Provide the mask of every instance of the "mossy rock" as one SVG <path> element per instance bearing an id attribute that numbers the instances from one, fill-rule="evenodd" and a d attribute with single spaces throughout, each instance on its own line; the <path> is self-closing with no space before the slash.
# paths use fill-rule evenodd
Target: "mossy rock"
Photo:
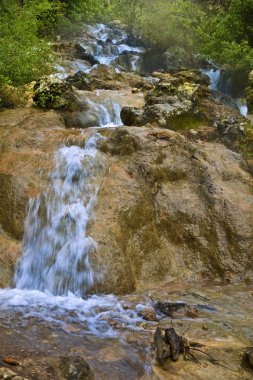
<path id="1" fill-rule="evenodd" d="M 109 139 L 101 141 L 99 144 L 99 149 L 105 153 L 109 153 L 113 155 L 125 156 L 130 155 L 141 149 L 141 147 L 139 139 L 131 134 L 125 128 L 121 128 L 114 131 Z"/>
<path id="2" fill-rule="evenodd" d="M 82 71 L 78 71 L 78 72 L 74 74 L 74 75 L 67 78 L 66 81 L 80 90 L 90 90 L 91 88 L 90 83 L 87 77 L 87 74 Z"/>
<path id="3" fill-rule="evenodd" d="M 35 105 L 48 109 L 67 110 L 74 111 L 77 107 L 77 101 L 71 84 L 66 81 L 61 80 L 57 78 L 45 77 L 35 84 L 34 89 L 34 93 L 33 100 Z"/>
<path id="4" fill-rule="evenodd" d="M 176 116 L 175 116 L 170 119 L 168 125 L 169 128 L 175 131 L 192 130 L 196 130 L 203 126 L 203 118 L 202 118 L 198 115 L 196 115 L 192 113 L 188 113 Z"/>

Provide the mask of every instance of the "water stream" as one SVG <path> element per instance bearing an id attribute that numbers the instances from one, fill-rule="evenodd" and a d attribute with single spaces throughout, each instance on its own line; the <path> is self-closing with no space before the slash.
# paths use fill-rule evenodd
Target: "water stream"
<path id="1" fill-rule="evenodd" d="M 234 101 L 234 106 L 240 111 L 241 115 L 246 117 L 248 113 L 248 108 L 246 103 L 246 99 L 242 97 L 238 98 L 233 98 L 230 93 L 229 87 L 223 84 L 222 86 L 221 74 L 221 70 L 219 68 L 211 67 L 213 68 L 203 69 L 201 70 L 203 74 L 207 75 L 210 79 L 210 85 L 209 87 L 212 91 L 230 95 L 232 100 Z"/>
<path id="2" fill-rule="evenodd" d="M 105 164 L 99 159 L 96 144 L 103 137 L 96 132 L 86 142 L 83 148 L 77 146 L 63 147 L 55 154 L 55 168 L 50 177 L 47 190 L 29 202 L 27 217 L 25 223 L 25 233 L 23 241 L 23 255 L 15 274 L 15 284 L 17 288 L 47 291 L 53 294 L 65 295 L 70 291 L 80 296 L 94 284 L 94 276 L 89 261 L 89 253 L 96 248 L 96 243 L 92 238 L 86 235 L 86 229 L 99 188 L 99 184 L 95 182 L 95 177 L 101 180 Z"/>
<path id="3" fill-rule="evenodd" d="M 6 311 L 13 310 L 13 325 L 17 314 L 22 314 L 21 325 L 25 325 L 28 318 L 40 318 L 41 321 L 53 323 L 63 327 L 71 323 L 83 323 L 83 331 L 102 337 L 114 337 L 116 333 L 107 322 L 109 317 L 118 321 L 127 329 L 137 329 L 141 319 L 135 309 L 124 309 L 118 298 L 114 296 L 86 296 L 89 292 L 98 282 L 103 280 L 100 273 L 94 273 L 91 262 L 90 257 L 97 250 L 97 244 L 92 237 L 87 234 L 87 227 L 93 216 L 93 210 L 100 187 L 107 170 L 107 162 L 97 148 L 97 143 L 104 138 L 96 131 L 92 132 L 92 127 L 90 137 L 79 146 L 63 146 L 55 153 L 53 170 L 49 175 L 47 189 L 36 197 L 29 200 L 23 240 L 23 254 L 17 265 L 14 280 L 15 289 L 0 289 L 0 308 Z M 138 53 L 141 49 L 132 47 L 126 44 L 126 35 L 121 29 L 115 29 L 109 28 L 102 24 L 89 27 L 89 32 L 93 39 L 93 43 L 83 46 L 102 63 L 110 64 L 118 58 L 124 51 Z M 102 101 L 86 99 L 97 117 L 97 127 L 106 128 L 121 126 L 120 112 L 121 108 L 116 99 L 106 98 Z M 74 60 L 75 68 L 88 72 L 91 68 L 85 68 L 78 60 Z M 61 67 L 63 77 L 69 74 L 67 67 Z M 0 327 L 5 321 L 0 319 Z"/>
<path id="4" fill-rule="evenodd" d="M 97 148 L 97 144 L 104 138 L 98 133 L 99 127 L 108 128 L 122 125 L 120 117 L 120 106 L 116 99 L 100 102 L 90 98 L 89 104 L 98 116 L 98 121 L 95 132 L 91 127 L 89 136 L 81 145 L 63 146 L 55 153 L 53 170 L 49 175 L 48 187 L 45 191 L 29 201 L 23 241 L 23 254 L 17 266 L 14 279 L 15 289 L 0 289 L 0 330 L 7 336 L 11 327 L 11 334 L 18 337 L 22 342 L 35 343 L 52 354 L 52 350 L 56 350 L 59 355 L 63 353 L 65 341 L 68 353 L 73 349 L 92 359 L 99 368 L 99 361 L 110 367 L 101 369 L 99 373 L 107 373 L 109 377 L 97 377 L 97 379 L 123 379 L 152 378 L 150 362 L 146 356 L 147 351 L 143 348 L 144 340 L 153 336 L 154 324 L 144 330 L 139 311 L 152 303 L 146 295 L 121 298 L 111 295 L 89 295 L 95 288 L 96 283 L 103 280 L 100 273 L 94 271 L 91 258 L 97 247 L 97 243 L 88 233 L 87 228 L 92 219 L 96 199 L 107 171 L 107 163 L 104 156 Z M 126 51 L 134 71 L 137 67 L 141 48 L 128 46 L 125 32 L 116 28 L 113 35 L 111 29 L 101 23 L 88 29 L 94 43 L 83 45 L 102 63 L 115 65 L 118 69 L 122 68 L 119 64 L 119 59 Z M 198 325 L 209 322 L 218 325 L 224 332 L 230 322 L 226 320 L 227 326 L 220 327 L 225 319 L 229 317 L 225 306 L 222 301 L 216 301 L 217 307 L 212 313 L 218 312 L 214 322 L 210 322 L 213 317 L 210 311 L 200 316 L 194 323 Z M 185 289 L 180 292 L 171 293 L 170 298 L 175 303 L 179 298 L 196 304 L 198 296 L 190 297 Z M 211 78 L 211 89 L 217 91 L 220 79 L 220 72 L 213 69 L 205 73 Z M 238 320 L 248 314 L 247 306 L 240 316 L 238 309 L 232 316 L 232 326 L 239 324 Z M 76 70 L 83 69 L 87 72 L 91 69 L 75 59 Z M 216 288 L 212 291 L 207 288 L 205 292 L 215 299 L 220 294 Z M 106 356 L 109 352 L 121 362 L 114 367 L 114 361 Z M 125 349 L 128 338 L 134 342 L 134 349 Z M 230 308 L 235 299 L 230 294 L 226 301 Z M 252 321 L 249 317 L 245 322 L 247 335 Z M 111 339 L 110 343 L 114 348 L 111 353 L 108 343 L 100 343 L 106 339 Z M 237 103 L 242 114 L 246 113 L 246 107 Z M 67 75 L 67 69 L 63 67 L 61 75 Z M 141 345 L 135 341 L 136 337 L 142 339 Z M 168 289 L 164 289 L 164 297 L 168 296 Z M 101 349 L 101 358 L 96 357 Z M 188 325 L 188 318 L 182 319 Z M 240 294 L 237 299 L 243 299 Z M 210 332 L 215 336 L 216 332 Z"/>

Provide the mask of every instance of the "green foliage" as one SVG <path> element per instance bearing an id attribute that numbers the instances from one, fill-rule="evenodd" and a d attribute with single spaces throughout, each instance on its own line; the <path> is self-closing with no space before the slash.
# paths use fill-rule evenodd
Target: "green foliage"
<path id="1" fill-rule="evenodd" d="M 148 9 L 148 6 L 152 3 L 148 0 L 114 0 L 112 3 L 114 15 L 114 17 L 118 18 L 123 21 L 130 31 L 133 28 L 138 29 L 140 18 L 143 13 Z"/>
<path id="2" fill-rule="evenodd" d="M 253 67 L 253 27 L 252 23 L 253 15 L 253 0 L 231 0 L 226 3 L 226 9 L 221 8 L 213 15 L 207 14 L 206 18 L 200 26 L 199 30 L 202 41 L 201 48 L 201 52 L 219 64 L 226 65 L 235 69 L 242 69 L 251 70 Z"/>
<path id="3" fill-rule="evenodd" d="M 62 23 L 65 13 L 66 9 L 66 5 L 59 0 L 52 0 L 54 1 L 46 0 L 31 0 L 26 4 L 29 4 L 29 8 L 37 22 L 38 28 L 38 34 L 41 36 L 54 36 L 55 27 Z"/>
<path id="4" fill-rule="evenodd" d="M 186 53 L 200 53 L 220 65 L 226 65 L 231 69 L 238 70 L 253 70 L 253 0 L 127 0 L 112 0 L 115 17 L 119 18 L 128 26 L 130 30 L 134 30 L 145 40 L 147 44 L 160 49 L 166 50 L 181 49 Z"/>
<path id="5" fill-rule="evenodd" d="M 84 21 L 89 22 L 97 21 L 102 18 L 105 19 L 110 9 L 108 1 L 96 0 L 77 0 L 73 1 L 67 0 L 0 0 L 0 87 L 7 83 L 17 86 L 39 79 L 42 75 L 49 74 L 52 70 L 52 65 L 55 57 L 51 48 L 49 40 L 65 26 L 67 30 L 71 29 L 70 23 L 77 24 Z"/>
<path id="6" fill-rule="evenodd" d="M 78 0 L 72 1 L 66 0 L 64 1 L 67 10 L 66 15 L 72 22 L 91 22 L 106 21 L 108 16 L 110 12 L 110 2 L 105 0 Z"/>
<path id="7" fill-rule="evenodd" d="M 115 13 L 129 26 L 137 31 L 146 43 L 157 48 L 165 50 L 172 47 L 182 48 L 187 51 L 196 52 L 198 44 L 197 35 L 196 31 L 202 19 L 204 14 L 198 5 L 189 0 L 132 0 L 127 2 L 123 0 L 116 0 L 114 4 L 115 6 Z"/>
<path id="8" fill-rule="evenodd" d="M 18 0 L 3 0 L 0 4 L 0 77 L 3 83 L 7 81 L 15 85 L 20 85 L 37 79 L 42 75 L 50 72 L 50 64 L 53 58 L 52 52 L 48 41 L 39 37 L 38 33 L 41 28 L 41 20 L 39 17 L 39 10 L 46 9 L 41 6 L 46 5 L 47 1 L 26 2 L 21 6 Z"/>

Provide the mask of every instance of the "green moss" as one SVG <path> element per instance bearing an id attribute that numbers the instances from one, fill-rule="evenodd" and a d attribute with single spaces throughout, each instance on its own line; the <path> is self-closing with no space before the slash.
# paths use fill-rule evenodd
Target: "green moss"
<path id="1" fill-rule="evenodd" d="M 143 201 L 140 203 L 135 205 L 135 207 L 132 207 L 129 211 L 125 212 L 123 218 L 128 229 L 139 229 L 149 221 L 153 219 L 154 217 L 154 213 L 153 209 L 148 202 Z"/>
<path id="2" fill-rule="evenodd" d="M 163 163 L 164 159 L 166 156 L 166 154 L 164 152 L 160 151 L 159 151 L 155 160 L 155 162 L 157 165 L 161 165 Z"/>
<path id="3" fill-rule="evenodd" d="M 245 126 L 245 135 L 240 138 L 238 142 L 239 146 L 239 148 L 243 154 L 245 159 L 253 159 L 253 128 L 250 122 L 251 121 L 248 121 Z"/>
<path id="4" fill-rule="evenodd" d="M 170 182 L 174 182 L 186 179 L 187 176 L 185 172 L 179 169 L 175 169 L 168 167 L 158 165 L 154 167 L 153 168 L 152 172 L 153 178 L 155 183 Z"/>
<path id="5" fill-rule="evenodd" d="M 197 115 L 191 114 L 182 114 L 184 115 L 179 115 L 172 118 L 170 120 L 168 124 L 169 128 L 175 131 L 185 130 L 189 130 L 194 129 L 194 130 L 199 129 L 202 125 L 203 127 L 203 120 L 199 117 Z"/>

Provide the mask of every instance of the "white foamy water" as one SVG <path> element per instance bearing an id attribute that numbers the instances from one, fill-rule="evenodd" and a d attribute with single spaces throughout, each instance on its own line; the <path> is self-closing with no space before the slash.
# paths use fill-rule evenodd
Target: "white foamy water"
<path id="1" fill-rule="evenodd" d="M 55 296 L 47 292 L 43 292 L 36 290 L 6 289 L 0 289 L 0 308 L 2 312 L 0 316 L 0 326 L 10 322 L 6 316 L 11 314 L 16 323 L 25 325 L 29 322 L 30 318 L 36 318 L 43 322 L 49 323 L 53 326 L 59 326 L 67 332 L 72 323 L 78 324 L 82 332 L 94 334 L 106 338 L 114 338 L 118 333 L 112 328 L 108 322 L 112 320 L 120 325 L 121 329 L 128 329 L 132 330 L 139 329 L 138 325 L 142 320 L 138 315 L 136 310 L 124 309 L 117 297 L 112 295 L 100 296 L 95 295 L 86 299 L 77 296 L 70 292 L 65 296 Z M 19 315 L 18 322 L 15 316 L 18 312 Z"/>
<path id="2" fill-rule="evenodd" d="M 236 99 L 236 103 L 238 108 L 239 109 L 242 116 L 246 117 L 248 114 L 248 107 L 246 103 L 246 99 L 240 98 L 238 99 Z"/>
<path id="3" fill-rule="evenodd" d="M 23 255 L 17 267 L 15 275 L 16 289 L 0 289 L 0 325 L 7 327 L 6 323 L 26 325 L 31 318 L 35 318 L 52 326 L 59 327 L 68 333 L 73 323 L 79 326 L 77 331 L 95 334 L 101 337 L 110 338 L 118 335 L 111 326 L 110 321 L 124 329 L 138 329 L 138 324 L 141 320 L 136 310 L 125 309 L 120 302 L 117 297 L 111 295 L 82 298 L 86 292 L 94 283 L 94 275 L 89 260 L 89 254 L 96 249 L 96 243 L 86 232 L 87 224 L 91 217 L 93 207 L 99 188 L 97 177 L 102 178 L 105 170 L 106 164 L 98 152 L 96 146 L 97 142 L 103 138 L 100 134 L 94 133 L 86 142 L 84 147 L 73 146 L 69 147 L 64 146 L 55 154 L 55 168 L 50 177 L 50 182 L 47 191 L 30 201 L 25 226 L 25 231 L 23 243 Z"/>
<path id="4" fill-rule="evenodd" d="M 214 91 L 218 91 L 219 89 L 219 85 L 221 77 L 221 71 L 217 68 L 212 68 L 210 69 L 202 69 L 201 72 L 206 75 L 210 78 L 210 89 Z"/>
<path id="5" fill-rule="evenodd" d="M 121 113 L 121 106 L 116 102 L 110 101 L 106 102 L 106 104 L 97 103 L 97 102 L 91 100 L 87 100 L 92 109 L 94 110 L 97 116 L 98 120 L 98 126 L 100 127 L 107 128 L 111 128 L 121 126 L 123 125 L 120 115 Z"/>
<path id="6" fill-rule="evenodd" d="M 92 209 L 99 189 L 96 179 L 104 171 L 104 164 L 97 155 L 96 142 L 104 138 L 96 132 L 87 141 L 84 148 L 76 146 L 63 147 L 55 154 L 55 168 L 50 177 L 50 182 L 46 191 L 35 198 L 30 200 L 25 225 L 25 232 L 23 242 L 23 255 L 15 273 L 15 284 L 17 288 L 47 291 L 53 294 L 63 295 L 70 291 L 78 295 L 83 295 L 94 283 L 94 277 L 89 260 L 89 253 L 96 250 L 96 242 L 86 234 L 87 224 L 91 216 Z"/>
<path id="7" fill-rule="evenodd" d="M 49 178 L 49 183 L 46 191 L 29 201 L 23 241 L 23 254 L 17 266 L 14 280 L 16 289 L 0 289 L 0 325 L 20 323 L 28 324 L 31 317 L 43 322 L 58 326 L 67 331 L 72 322 L 82 326 L 83 331 L 106 337 L 115 337 L 115 329 L 111 328 L 110 320 L 124 328 L 131 329 L 138 329 L 138 325 L 142 320 L 138 315 L 137 311 L 124 308 L 118 298 L 112 295 L 84 297 L 97 280 L 101 280 L 100 274 L 93 272 L 90 261 L 90 256 L 97 248 L 96 243 L 92 237 L 87 234 L 87 226 L 92 217 L 93 207 L 107 167 L 106 163 L 96 148 L 96 143 L 104 137 L 95 132 L 87 141 L 84 147 L 74 146 L 64 146 L 55 153 L 55 166 Z M 98 24 L 89 28 L 90 34 L 94 37 L 94 41 L 88 46 L 83 45 L 87 52 L 97 58 L 100 63 L 111 64 L 124 52 L 136 53 L 132 58 L 132 68 L 135 69 L 138 59 L 138 54 L 143 49 L 131 47 L 125 43 L 127 36 L 123 31 L 111 28 L 103 24 Z M 121 107 L 116 101 L 106 100 L 101 103 L 90 101 L 90 105 L 97 117 L 99 127 L 110 127 L 121 126 L 122 122 L 120 117 Z M 59 73 L 54 75 L 63 79 L 75 71 L 81 70 L 88 73 L 92 66 L 84 61 L 76 59 L 72 61 L 67 61 L 57 67 Z"/>
<path id="8" fill-rule="evenodd" d="M 140 47 L 133 47 L 124 42 L 127 40 L 127 34 L 123 30 L 115 28 L 114 29 L 103 24 L 96 24 L 88 28 L 90 34 L 101 43 L 94 43 L 93 45 L 85 46 L 87 45 L 82 45 L 90 54 L 94 55 L 96 59 L 100 62 L 100 64 L 110 65 L 116 62 L 120 55 L 124 53 L 132 53 L 136 55 L 131 59 L 133 62 L 131 69 L 133 72 L 136 68 L 136 62 L 138 61 L 140 53 L 144 52 L 144 49 Z"/>
<path id="9" fill-rule="evenodd" d="M 209 69 L 201 69 L 201 72 L 206 75 L 210 78 L 210 83 L 209 88 L 214 91 L 220 91 L 221 73 L 221 71 L 217 68 L 213 68 Z M 248 113 L 248 108 L 246 104 L 246 100 L 241 98 L 237 99 L 234 99 L 235 103 L 242 116 L 246 117 Z"/>

